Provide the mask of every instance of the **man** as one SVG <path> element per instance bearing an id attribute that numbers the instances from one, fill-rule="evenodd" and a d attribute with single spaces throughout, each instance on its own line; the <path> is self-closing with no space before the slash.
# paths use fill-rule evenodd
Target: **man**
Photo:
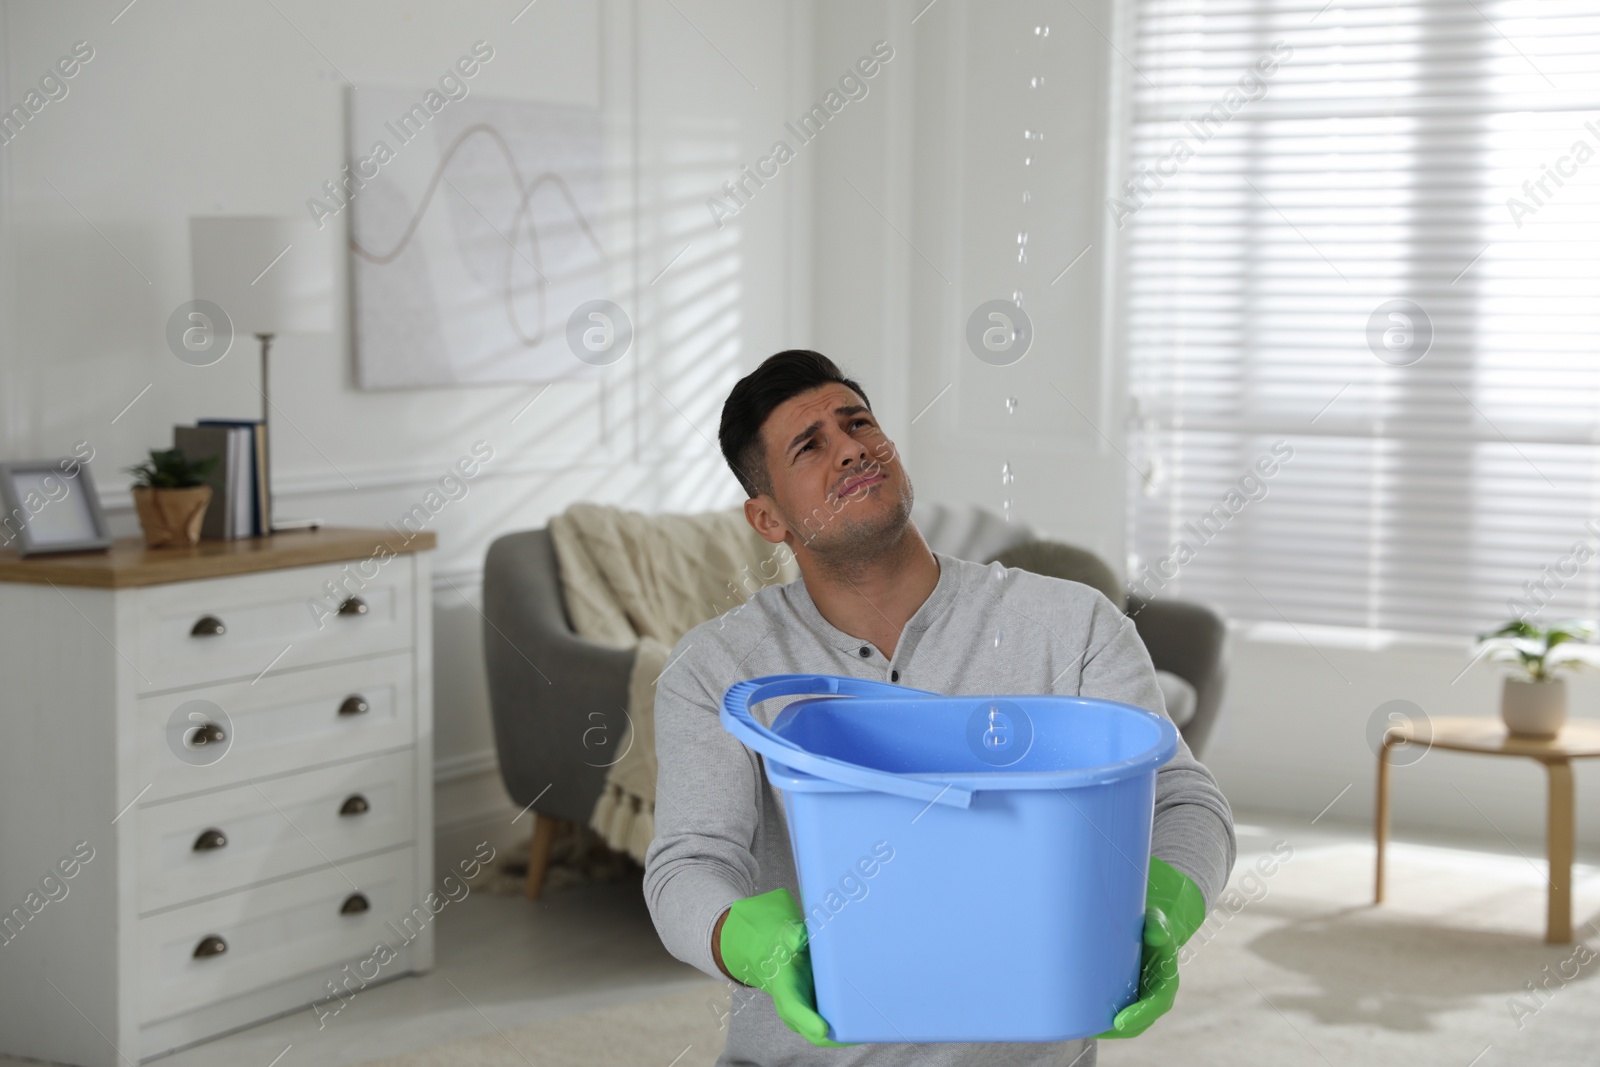
<path id="1" fill-rule="evenodd" d="M 802 580 L 761 589 L 744 605 L 691 631 L 678 643 L 659 682 L 655 706 L 658 764 L 656 834 L 647 856 L 644 890 L 658 932 L 670 952 L 711 976 L 727 976 L 755 989 L 735 987 L 722 1066 L 763 1067 L 810 1064 L 871 1065 L 1093 1067 L 1094 1039 L 1057 1043 L 835 1045 L 815 1009 L 794 864 L 778 791 L 767 781 L 760 758 L 723 730 L 718 717 L 722 694 L 737 681 L 770 674 L 817 673 L 876 679 L 951 695 L 1040 694 L 1080 695 L 1122 701 L 1165 714 L 1151 662 L 1132 622 L 1099 592 L 1085 585 L 933 554 L 911 521 L 912 483 L 861 388 L 820 353 L 793 349 L 773 356 L 734 387 L 723 408 L 719 444 L 746 492 L 745 515 L 756 533 L 798 562 Z M 1180 740 L 1178 753 L 1158 774 L 1140 1000 L 1117 1015 L 1113 1036 L 1134 1036 L 1170 1006 L 1177 987 L 1176 948 L 1191 934 L 1226 881 L 1236 854 L 1230 809 L 1212 777 Z"/>

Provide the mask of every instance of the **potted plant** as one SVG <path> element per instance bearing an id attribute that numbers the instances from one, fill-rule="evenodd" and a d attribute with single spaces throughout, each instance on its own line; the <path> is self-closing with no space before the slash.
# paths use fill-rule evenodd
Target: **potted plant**
<path id="1" fill-rule="evenodd" d="M 198 543 L 204 517 L 212 496 L 212 488 L 204 481 L 220 460 L 219 455 L 191 461 L 179 450 L 151 450 L 149 461 L 124 469 L 137 477 L 132 491 L 137 512 L 147 545 L 154 547 L 173 545 L 194 545 Z"/>
<path id="2" fill-rule="evenodd" d="M 1586 621 L 1571 621 L 1544 626 L 1517 619 L 1491 633 L 1480 636 L 1480 641 L 1487 646 L 1491 659 L 1514 663 L 1514 672 L 1505 678 L 1500 714 L 1510 734 L 1535 738 L 1553 738 L 1559 733 L 1567 714 L 1566 681 L 1555 672 L 1586 665 L 1579 652 L 1570 647 L 1564 652 L 1557 651 L 1563 644 L 1589 642 L 1595 633 L 1594 624 Z"/>

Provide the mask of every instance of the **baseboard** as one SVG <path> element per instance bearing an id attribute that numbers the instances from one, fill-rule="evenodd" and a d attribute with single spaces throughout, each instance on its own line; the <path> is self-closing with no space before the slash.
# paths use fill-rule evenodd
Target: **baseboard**
<path id="1" fill-rule="evenodd" d="M 436 785 L 445 784 L 478 775 L 498 772 L 498 760 L 496 750 L 491 747 L 438 759 L 434 763 L 434 781 Z"/>

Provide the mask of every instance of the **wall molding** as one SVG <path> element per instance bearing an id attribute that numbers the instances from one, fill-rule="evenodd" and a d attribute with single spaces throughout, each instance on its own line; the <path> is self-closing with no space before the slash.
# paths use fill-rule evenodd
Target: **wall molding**
<path id="1" fill-rule="evenodd" d="M 516 808 L 496 806 L 492 808 L 483 808 L 445 820 L 436 820 L 433 827 L 437 845 L 438 838 L 457 833 L 475 827 L 490 827 L 503 828 L 502 824 L 520 828 L 519 837 L 531 832 L 531 823 L 525 819 L 515 824 L 511 824 L 508 813 L 514 813 Z"/>
<path id="2" fill-rule="evenodd" d="M 437 467 L 415 463 L 403 465 L 370 466 L 364 469 L 347 469 L 356 488 L 338 474 L 274 475 L 272 488 L 275 503 L 289 496 L 345 495 L 405 488 L 430 488 L 451 470 L 449 462 Z M 614 456 L 595 461 L 555 457 L 548 460 L 485 467 L 469 481 L 473 483 L 511 478 L 563 474 L 586 470 L 610 470 L 620 461 Z M 707 457 L 660 453 L 641 460 L 619 460 L 648 468 L 661 469 L 703 463 Z M 132 512 L 134 508 L 130 487 L 109 488 L 96 483 L 103 510 Z"/>
<path id="3" fill-rule="evenodd" d="M 483 578 L 483 569 L 481 565 L 474 567 L 463 567 L 447 571 L 435 571 L 432 577 L 432 587 L 437 592 L 447 590 L 454 591 L 459 585 L 481 586 Z"/>
<path id="4" fill-rule="evenodd" d="M 499 773 L 497 751 L 492 746 L 478 750 L 434 760 L 434 781 L 436 785 L 449 783 L 484 774 Z"/>

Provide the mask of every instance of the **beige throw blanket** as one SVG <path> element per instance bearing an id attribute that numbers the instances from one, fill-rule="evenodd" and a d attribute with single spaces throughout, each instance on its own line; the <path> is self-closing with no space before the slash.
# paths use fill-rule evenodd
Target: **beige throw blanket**
<path id="1" fill-rule="evenodd" d="M 628 723 L 589 824 L 611 845 L 643 862 L 653 834 L 657 767 L 653 719 L 656 681 L 666 668 L 671 647 L 694 626 L 740 605 L 763 586 L 793 581 L 800 573 L 788 546 L 765 543 L 748 525 L 741 508 L 693 515 L 650 515 L 593 504 L 575 504 L 548 524 L 558 558 L 567 612 L 578 635 L 610 646 L 637 648 L 629 684 Z"/>

